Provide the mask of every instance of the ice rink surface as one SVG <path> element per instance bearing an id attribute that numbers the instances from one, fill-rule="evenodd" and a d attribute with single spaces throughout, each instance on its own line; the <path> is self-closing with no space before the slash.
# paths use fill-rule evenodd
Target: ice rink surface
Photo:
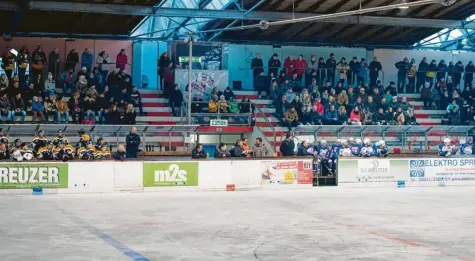
<path id="1" fill-rule="evenodd" d="M 132 193 L 20 196 L 0 196 L 0 261 L 80 261 L 106 260 L 163 261 L 180 260 L 184 261 L 241 260 L 275 261 L 304 260 L 404 260 L 475 260 L 475 187 L 449 187 L 386 189 L 349 189 L 328 187 L 292 191 L 275 190 L 230 192 L 182 192 Z"/>

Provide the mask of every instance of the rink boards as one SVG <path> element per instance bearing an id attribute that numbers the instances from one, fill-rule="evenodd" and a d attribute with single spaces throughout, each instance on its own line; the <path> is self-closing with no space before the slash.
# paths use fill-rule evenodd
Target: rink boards
<path id="1" fill-rule="evenodd" d="M 338 185 L 343 186 L 366 187 L 387 187 L 424 186 L 437 186 L 456 185 L 471 186 L 475 185 L 475 158 L 453 157 L 449 158 L 362 158 L 354 159 L 348 158 L 339 160 L 338 165 Z"/>
<path id="2" fill-rule="evenodd" d="M 41 187 L 45 193 L 85 193 L 127 191 L 172 191 L 195 190 L 225 190 L 228 185 L 234 185 L 237 190 L 262 189 L 294 189 L 311 188 L 313 180 L 312 159 L 272 159 L 254 160 L 249 160 L 162 161 L 130 161 L 122 162 L 116 161 L 55 163 L 33 162 L 11 163 L 0 164 L 0 193 L 18 193 L 22 194 L 31 193 L 32 189 Z"/>

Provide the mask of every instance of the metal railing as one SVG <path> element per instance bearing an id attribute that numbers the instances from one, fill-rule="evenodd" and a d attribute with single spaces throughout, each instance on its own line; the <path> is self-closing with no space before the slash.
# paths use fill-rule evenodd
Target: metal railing
<path id="1" fill-rule="evenodd" d="M 249 104 L 250 108 L 249 112 L 245 113 L 234 112 L 230 112 L 222 111 L 222 108 L 225 108 L 221 102 L 216 102 L 217 110 L 216 112 L 209 112 L 209 102 L 199 102 L 193 101 L 192 104 L 202 104 L 202 112 L 191 113 L 192 121 L 198 124 L 203 124 L 207 122 L 205 118 L 212 119 L 224 119 L 228 120 L 228 124 L 232 126 L 252 126 L 254 110 L 257 106 L 251 102 L 244 102 L 245 104 Z M 180 115 L 181 123 L 184 124 L 184 120 L 188 120 L 187 111 L 187 106 L 185 102 L 180 105 Z M 239 104 L 243 104 L 243 102 L 235 102 Z M 228 104 L 228 102 L 225 103 Z"/>

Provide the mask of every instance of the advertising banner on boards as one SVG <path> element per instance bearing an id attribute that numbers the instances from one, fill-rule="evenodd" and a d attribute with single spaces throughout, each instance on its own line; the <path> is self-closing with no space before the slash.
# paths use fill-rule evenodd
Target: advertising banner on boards
<path id="1" fill-rule="evenodd" d="M 14 189 L 45 188 L 68 188 L 68 164 L 64 163 L 50 163 L 46 164 L 40 163 L 12 163 L 10 164 L 0 164 L 0 189 Z"/>
<path id="2" fill-rule="evenodd" d="M 143 186 L 146 187 L 174 186 L 198 186 L 198 162 L 167 162 L 151 163 L 143 162 Z"/>
<path id="3" fill-rule="evenodd" d="M 281 161 L 261 161 L 261 185 L 272 184 L 312 184 L 313 179 L 313 175 L 312 162 L 309 160 L 306 161 L 302 160 L 285 160 Z"/>

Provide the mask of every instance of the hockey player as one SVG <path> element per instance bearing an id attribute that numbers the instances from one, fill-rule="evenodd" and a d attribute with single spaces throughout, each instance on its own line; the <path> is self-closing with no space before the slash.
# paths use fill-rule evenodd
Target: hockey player
<path id="1" fill-rule="evenodd" d="M 375 156 L 376 150 L 375 146 L 372 144 L 369 138 L 365 138 L 363 142 L 363 145 L 360 152 L 362 157 L 370 157 Z"/>
<path id="2" fill-rule="evenodd" d="M 88 143 L 87 143 L 85 147 L 82 147 L 77 150 L 78 158 L 84 160 L 88 160 L 90 161 L 94 159 L 95 149 L 95 148 L 90 142 Z"/>
<path id="3" fill-rule="evenodd" d="M 440 144 L 438 148 L 438 152 L 439 156 L 448 157 L 452 156 L 454 146 L 451 145 L 451 141 L 449 138 L 445 138 L 443 142 L 443 143 Z"/>
<path id="4" fill-rule="evenodd" d="M 78 132 L 80 139 L 76 147 L 79 153 L 79 149 L 82 148 L 86 148 L 87 145 L 91 142 L 90 137 L 88 134 L 86 134 L 84 129 L 79 129 Z"/>
<path id="5" fill-rule="evenodd" d="M 340 150 L 339 155 L 344 157 L 348 157 L 352 156 L 352 152 L 348 141 L 347 140 L 343 140 L 342 146 Z"/>
<path id="6" fill-rule="evenodd" d="M 21 156 L 21 160 L 16 159 L 19 161 L 24 160 L 29 161 L 33 159 L 34 157 L 33 151 L 30 149 L 28 143 L 25 143 L 25 142 L 21 144 L 21 148 L 20 152 Z"/>
<path id="7" fill-rule="evenodd" d="M 45 160 L 55 160 L 53 148 L 53 143 L 50 141 L 48 141 L 46 146 L 39 149 L 37 155 L 38 159 Z"/>
<path id="8" fill-rule="evenodd" d="M 380 157 L 387 157 L 389 153 L 389 151 L 387 146 L 384 140 L 380 140 L 377 145 L 376 147 L 376 151 L 375 156 Z"/>
<path id="9" fill-rule="evenodd" d="M 328 146 L 326 140 L 321 140 L 317 150 L 318 159 L 320 162 L 322 166 L 322 175 L 324 172 L 328 172 L 328 175 L 333 175 L 332 169 L 333 169 L 331 157 L 332 149 Z"/>
<path id="10" fill-rule="evenodd" d="M 362 143 L 361 139 L 356 139 L 354 144 L 350 145 L 352 146 L 350 147 L 352 156 L 354 156 L 361 157 L 361 153 Z"/>
<path id="11" fill-rule="evenodd" d="M 32 145 L 34 154 L 37 155 L 38 152 L 40 148 L 46 147 L 48 141 L 43 130 L 39 130 L 38 132 L 38 136 L 34 137 L 32 141 Z"/>
<path id="12" fill-rule="evenodd" d="M 460 143 L 459 141 L 460 146 L 456 153 L 456 155 L 472 155 L 472 147 L 473 145 L 467 143 L 465 139 L 460 139 Z"/>
<path id="13" fill-rule="evenodd" d="M 62 141 L 59 141 L 58 146 L 57 145 L 54 149 L 54 155 L 55 159 L 60 160 L 61 160 L 64 162 L 69 161 L 67 160 L 73 159 L 74 155 L 74 151 L 73 147 L 69 144 Z"/>
<path id="14" fill-rule="evenodd" d="M 58 146 L 60 141 L 66 144 L 69 144 L 69 140 L 65 137 L 62 130 L 60 129 L 59 128 L 57 136 L 53 139 L 53 143 L 54 147 L 57 147 Z"/>
<path id="15" fill-rule="evenodd" d="M 96 151 L 100 151 L 102 148 L 103 147 L 107 147 L 108 151 L 109 150 L 109 146 L 103 137 L 99 137 L 99 138 L 96 143 L 95 147 Z"/>
<path id="16" fill-rule="evenodd" d="M 9 141 L 7 137 L 5 136 L 3 128 L 0 128 L 0 143 L 5 143 L 8 149 L 8 143 Z"/>
<path id="17" fill-rule="evenodd" d="M 15 139 L 12 145 L 10 150 L 10 154 L 13 155 L 15 151 L 20 150 L 21 150 L 21 144 L 22 144 L 21 140 L 17 138 L 18 139 Z"/>
<path id="18" fill-rule="evenodd" d="M 95 159 L 109 159 L 111 158 L 111 154 L 108 147 L 106 146 L 101 146 L 94 154 Z"/>
<path id="19" fill-rule="evenodd" d="M 0 143 L 0 160 L 6 160 L 10 159 L 10 153 L 7 147 L 7 144 L 5 143 Z"/>

